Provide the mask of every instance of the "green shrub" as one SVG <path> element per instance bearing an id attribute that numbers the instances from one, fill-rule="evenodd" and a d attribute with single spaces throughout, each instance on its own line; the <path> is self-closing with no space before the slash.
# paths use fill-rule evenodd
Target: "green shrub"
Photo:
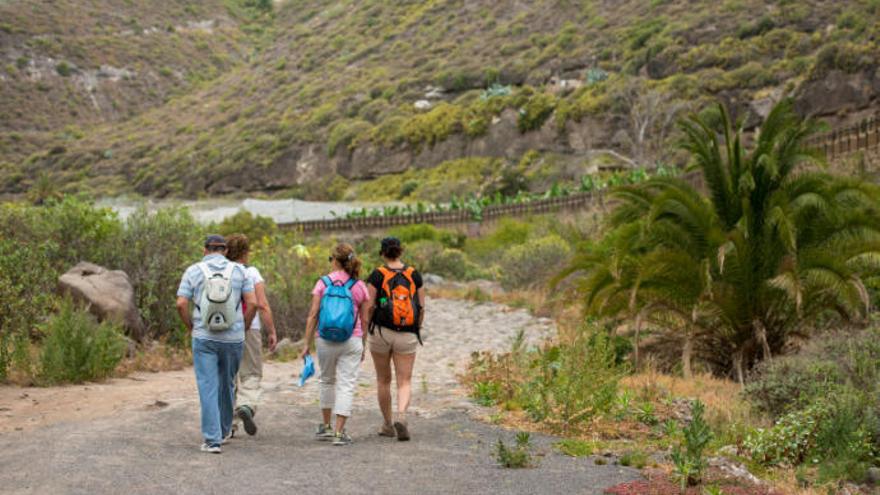
<path id="1" fill-rule="evenodd" d="M 754 461 L 766 465 L 785 465 L 792 466 L 800 464 L 815 447 L 822 423 L 831 415 L 831 409 L 826 403 L 814 403 L 802 409 L 783 415 L 771 428 L 763 429 L 759 428 L 747 436 L 744 442 L 744 447 Z"/>
<path id="2" fill-rule="evenodd" d="M 680 481 L 683 494 L 687 485 L 694 485 L 699 483 L 707 466 L 707 460 L 704 455 L 704 451 L 713 437 L 713 433 L 703 417 L 705 406 L 697 399 L 691 405 L 692 418 L 689 424 L 681 430 L 682 442 L 674 448 L 671 454 L 676 474 Z"/>
<path id="3" fill-rule="evenodd" d="M 453 248 L 446 248 L 438 241 L 418 241 L 408 246 L 406 256 L 408 261 L 423 273 L 431 273 L 457 280 L 464 280 L 475 278 L 478 274 L 478 267 L 468 259 L 464 252 Z"/>
<path id="4" fill-rule="evenodd" d="M 329 133 L 327 148 L 328 156 L 332 157 L 342 148 L 345 152 L 355 143 L 357 138 L 368 133 L 372 129 L 372 125 L 368 122 L 357 119 L 348 119 L 341 121 L 334 126 Z"/>
<path id="5" fill-rule="evenodd" d="M 769 415 L 773 418 L 777 418 L 794 408 L 801 406 L 829 389 L 831 385 L 838 382 L 842 379 L 836 364 L 829 361 L 805 359 L 793 356 L 782 356 L 761 364 L 755 369 L 753 378 L 746 386 L 744 392 L 756 410 Z"/>
<path id="6" fill-rule="evenodd" d="M 63 77 L 67 77 L 71 75 L 74 69 L 66 62 L 62 61 L 56 65 L 56 71 L 59 75 Z"/>
<path id="7" fill-rule="evenodd" d="M 53 291 L 57 282 L 56 273 L 52 268 L 50 257 L 54 250 L 51 243 L 22 243 L 12 239 L 0 239 L 0 301 L 4 309 L 0 312 L 0 337 L 5 338 L 7 345 L 11 345 L 16 335 L 30 336 L 32 329 L 42 321 L 47 310 L 51 310 L 53 306 Z M 0 365 L 0 375 L 6 371 Z M 3 364 L 9 364 L 5 359 Z"/>
<path id="8" fill-rule="evenodd" d="M 456 231 L 452 230 L 438 228 L 430 224 L 412 224 L 408 225 L 395 227 L 388 231 L 388 235 L 396 237 L 405 245 L 420 241 L 435 241 L 441 243 L 444 247 L 451 248 L 462 248 L 467 237 L 465 235 Z"/>
<path id="9" fill-rule="evenodd" d="M 530 354 L 530 377 L 516 388 L 516 398 L 533 420 L 546 422 L 560 427 L 565 431 L 611 410 L 617 393 L 617 386 L 623 370 L 615 364 L 613 348 L 605 332 L 583 329 L 572 342 L 548 347 Z"/>
<path id="10" fill-rule="evenodd" d="M 530 434 L 526 431 L 517 433 L 514 446 L 508 447 L 500 437 L 498 440 L 494 455 L 500 466 L 507 468 L 524 468 L 532 466 L 532 460 L 530 438 Z"/>
<path id="11" fill-rule="evenodd" d="M 620 465 L 640 469 L 644 468 L 647 464 L 648 460 L 648 456 L 644 452 L 636 450 L 624 453 L 620 458 Z"/>
<path id="12" fill-rule="evenodd" d="M 539 129 L 550 116 L 556 107 L 557 102 L 557 98 L 552 95 L 544 93 L 536 93 L 531 97 L 519 111 L 519 115 L 517 124 L 520 132 L 524 132 Z"/>
<path id="13" fill-rule="evenodd" d="M 497 261 L 503 251 L 513 246 L 525 243 L 532 232 L 533 228 L 529 223 L 519 220 L 511 218 L 505 218 L 500 220 L 497 227 L 489 234 L 480 238 L 470 238 L 466 240 L 465 246 L 464 250 L 470 255 L 477 259 L 487 261 Z"/>
<path id="14" fill-rule="evenodd" d="M 226 236 L 233 234 L 245 234 L 251 242 L 258 242 L 262 239 L 274 235 L 277 231 L 277 225 L 271 217 L 253 215 L 250 211 L 242 210 L 233 215 L 226 218 L 216 226 L 216 231 L 220 234 Z"/>
<path id="15" fill-rule="evenodd" d="M 125 348 L 125 341 L 119 329 L 111 323 L 97 323 L 93 316 L 86 312 L 75 308 L 69 300 L 62 304 L 60 312 L 51 318 L 46 327 L 46 337 L 43 344 L 40 356 L 38 379 L 40 384 L 47 385 L 62 383 L 76 383 L 104 378 L 110 375 L 124 356 Z"/>
<path id="16" fill-rule="evenodd" d="M 506 288 L 517 288 L 533 286 L 543 284 L 553 277 L 568 260 L 571 254 L 571 250 L 569 246 L 563 239 L 556 235 L 550 235 L 537 239 L 529 240 L 524 244 L 512 247 L 505 252 L 500 261 L 501 284 Z"/>
<path id="17" fill-rule="evenodd" d="M 118 240 L 119 259 L 116 265 L 128 274 L 134 289 L 136 304 L 145 323 L 150 337 L 171 337 L 173 342 L 186 347 L 188 342 L 175 307 L 176 289 L 187 266 L 200 260 L 202 256 L 203 229 L 185 209 L 162 209 L 152 214 L 143 208 L 131 214 L 125 222 L 125 228 Z"/>

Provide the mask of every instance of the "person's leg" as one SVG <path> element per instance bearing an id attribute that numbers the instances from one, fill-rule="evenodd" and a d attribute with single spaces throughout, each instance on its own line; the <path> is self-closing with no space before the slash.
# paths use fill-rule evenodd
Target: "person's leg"
<path id="1" fill-rule="evenodd" d="M 392 372 L 391 367 L 391 353 L 380 353 L 371 351 L 371 356 L 373 361 L 377 379 L 377 396 L 378 402 L 384 421 L 384 425 L 391 425 L 392 420 L 391 409 L 391 404 L 392 400 L 391 393 Z"/>
<path id="2" fill-rule="evenodd" d="M 219 446 L 223 439 L 221 427 L 219 404 L 219 372 L 218 355 L 212 341 L 195 338 L 192 340 L 193 362 L 200 402 L 201 428 L 204 442 L 210 446 Z"/>
<path id="3" fill-rule="evenodd" d="M 220 350 L 220 358 L 219 377 L 220 381 L 219 392 L 219 403 L 222 435 L 224 439 L 230 434 L 233 416 L 233 408 L 235 393 L 235 378 L 238 373 L 243 350 L 243 343 L 217 343 Z"/>
<path id="4" fill-rule="evenodd" d="M 347 418 L 351 416 L 353 399 L 357 382 L 363 349 L 362 339 L 354 337 L 343 343 L 343 349 L 337 361 L 336 372 L 336 401 L 334 407 L 336 418 L 335 433 L 343 432 Z"/>
<path id="5" fill-rule="evenodd" d="M 241 364 L 238 376 L 239 383 L 236 407 L 248 407 L 253 416 L 256 414 L 262 391 L 260 384 L 262 376 L 262 337 L 259 331 L 249 330 L 244 334 L 246 334 Z"/>
<path id="6" fill-rule="evenodd" d="M 332 410 L 335 404 L 336 399 L 335 395 L 336 375 L 337 361 L 341 347 L 334 343 L 325 341 L 324 339 L 318 338 L 316 344 L 319 368 L 319 388 L 320 406 L 322 410 L 323 425 L 329 425 L 331 422 Z"/>
<path id="7" fill-rule="evenodd" d="M 235 412 L 235 421 L 240 421 L 243 425 L 246 432 L 250 435 L 256 434 L 257 428 L 254 417 L 262 392 L 260 383 L 262 375 L 262 337 L 259 331 L 247 330 L 245 334 L 241 364 L 236 380 L 237 385 L 236 389 L 237 393 Z"/>
<path id="8" fill-rule="evenodd" d="M 415 353 L 406 354 L 394 353 L 392 357 L 394 365 L 397 388 L 397 418 L 405 420 L 407 411 L 411 400 L 411 388 L 412 376 L 416 355 Z"/>

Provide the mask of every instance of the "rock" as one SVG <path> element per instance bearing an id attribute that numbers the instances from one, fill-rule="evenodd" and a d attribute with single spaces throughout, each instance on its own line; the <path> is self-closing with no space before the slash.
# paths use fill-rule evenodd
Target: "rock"
<path id="1" fill-rule="evenodd" d="M 717 453 L 722 456 L 731 457 L 738 455 L 738 448 L 734 445 L 727 445 L 718 449 Z"/>
<path id="2" fill-rule="evenodd" d="M 427 86 L 425 96 L 424 94 L 425 99 L 438 99 L 443 98 L 443 92 L 442 88 L 433 86 Z"/>
<path id="3" fill-rule="evenodd" d="M 444 278 L 436 274 L 426 273 L 423 277 L 423 281 L 425 285 L 441 285 L 446 282 Z"/>
<path id="4" fill-rule="evenodd" d="M 718 457 L 713 457 L 708 460 L 709 466 L 716 467 L 723 473 L 728 476 L 738 480 L 743 480 L 755 485 L 763 485 L 762 481 L 751 473 L 748 470 L 745 466 L 722 456 Z"/>
<path id="5" fill-rule="evenodd" d="M 801 115 L 826 115 L 835 114 L 842 111 L 851 111 L 867 107 L 876 95 L 879 85 L 877 75 L 865 73 L 847 74 L 838 70 L 832 70 L 826 77 L 813 81 L 806 82 L 799 88 L 795 97 L 795 108 Z"/>
<path id="6" fill-rule="evenodd" d="M 298 347 L 301 343 L 294 343 L 291 339 L 287 338 L 282 338 L 276 345 L 273 355 L 279 355 L 289 350 L 292 350 Z"/>
<path id="7" fill-rule="evenodd" d="M 431 102 L 427 100 L 419 100 L 414 103 L 414 108 L 417 110 L 423 111 L 430 110 L 433 106 Z"/>
<path id="8" fill-rule="evenodd" d="M 77 301 L 86 304 L 90 312 L 96 316 L 102 321 L 107 320 L 114 321 L 123 325 L 127 332 L 134 340 L 139 341 L 143 339 L 145 327 L 134 301 L 134 291 L 127 274 L 119 270 L 108 270 L 103 267 L 87 262 L 81 262 L 59 278 L 59 288 L 62 294 L 67 294 Z"/>
<path id="9" fill-rule="evenodd" d="M 866 477 L 868 482 L 873 485 L 880 485 L 880 468 L 877 467 L 873 467 L 868 469 Z"/>

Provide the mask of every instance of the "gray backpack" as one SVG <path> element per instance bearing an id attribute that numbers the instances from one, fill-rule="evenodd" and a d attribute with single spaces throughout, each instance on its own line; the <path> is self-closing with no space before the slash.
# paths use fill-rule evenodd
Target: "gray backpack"
<path id="1" fill-rule="evenodd" d="M 219 332 L 229 330 L 237 319 L 237 311 L 240 301 L 234 299 L 231 281 L 235 263 L 229 262 L 224 270 L 219 272 L 212 272 L 207 263 L 202 262 L 197 265 L 204 275 L 205 280 L 199 302 L 197 306 L 203 322 L 208 330 L 214 332 Z"/>

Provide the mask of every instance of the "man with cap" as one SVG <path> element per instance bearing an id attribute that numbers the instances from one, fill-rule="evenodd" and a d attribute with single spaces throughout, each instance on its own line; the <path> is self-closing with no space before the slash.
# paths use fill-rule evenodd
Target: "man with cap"
<path id="1" fill-rule="evenodd" d="M 177 309 L 184 324 L 192 335 L 193 361 L 201 407 L 201 429 L 203 437 L 202 452 L 221 453 L 221 446 L 229 436 L 232 428 L 235 380 L 242 356 L 245 327 L 249 328 L 257 308 L 253 281 L 246 276 L 244 267 L 226 259 L 226 240 L 220 235 L 208 235 L 205 241 L 204 256 L 201 261 L 188 267 L 183 276 L 177 292 Z M 215 315 L 209 315 L 211 322 L 205 322 L 200 313 L 200 304 L 205 304 L 203 296 L 208 275 L 214 280 L 220 279 L 221 288 L 228 291 L 226 301 L 234 301 L 229 308 L 234 308 L 228 323 L 224 322 L 222 314 L 220 323 L 215 321 Z M 246 311 L 242 311 L 241 300 L 245 302 Z"/>

